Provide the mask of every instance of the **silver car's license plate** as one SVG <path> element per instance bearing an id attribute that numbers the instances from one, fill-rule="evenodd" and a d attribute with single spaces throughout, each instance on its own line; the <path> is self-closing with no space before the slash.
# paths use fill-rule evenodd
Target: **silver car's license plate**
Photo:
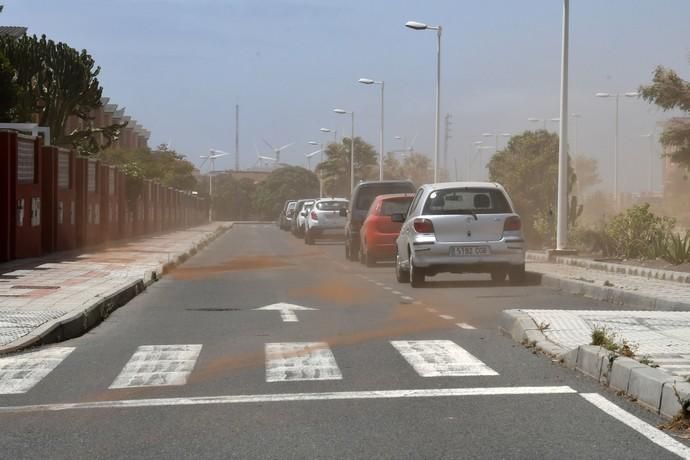
<path id="1" fill-rule="evenodd" d="M 468 257 L 487 256 L 491 254 L 489 246 L 462 246 L 458 247 L 450 247 L 450 254 L 453 256 Z"/>

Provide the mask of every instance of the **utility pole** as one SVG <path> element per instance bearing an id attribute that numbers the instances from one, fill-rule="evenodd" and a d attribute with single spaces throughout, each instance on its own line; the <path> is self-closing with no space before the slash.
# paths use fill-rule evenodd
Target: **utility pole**
<path id="1" fill-rule="evenodd" d="M 236 104 L 235 109 L 235 171 L 239 171 L 240 167 L 239 142 L 239 106 L 240 105 Z"/>
<path id="2" fill-rule="evenodd" d="M 451 129 L 452 124 L 451 120 L 452 116 L 450 113 L 447 113 L 444 118 L 445 122 L 444 141 L 443 162 L 443 166 L 446 171 L 448 171 L 448 148 L 449 140 L 453 137 L 449 134 L 451 133 Z"/>

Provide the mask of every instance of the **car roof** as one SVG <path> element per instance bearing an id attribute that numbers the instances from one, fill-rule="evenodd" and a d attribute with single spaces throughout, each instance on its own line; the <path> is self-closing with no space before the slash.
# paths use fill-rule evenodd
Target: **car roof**
<path id="1" fill-rule="evenodd" d="M 326 197 L 315 200 L 319 202 L 324 201 L 333 201 L 344 202 L 348 202 L 349 200 L 345 198 L 324 198 Z"/>
<path id="2" fill-rule="evenodd" d="M 369 188 L 367 187 L 374 186 L 384 184 L 411 184 L 413 185 L 411 181 L 407 180 L 385 180 L 381 181 L 371 181 L 361 182 L 357 184 L 356 189 L 365 188 Z"/>
<path id="3" fill-rule="evenodd" d="M 428 184 L 423 185 L 422 187 L 428 190 L 438 190 L 456 188 L 493 188 L 505 191 L 503 187 L 499 184 L 495 182 L 466 181 L 465 181 L 460 181 L 456 182 L 448 182 Z"/>

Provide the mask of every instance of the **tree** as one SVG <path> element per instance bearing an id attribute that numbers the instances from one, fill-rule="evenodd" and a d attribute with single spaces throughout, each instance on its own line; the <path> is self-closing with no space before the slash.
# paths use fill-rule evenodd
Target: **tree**
<path id="1" fill-rule="evenodd" d="M 0 52 L 0 122 L 9 122 L 12 118 L 12 113 L 17 103 L 17 97 L 18 89 L 14 80 L 15 72 L 6 56 Z"/>
<path id="2" fill-rule="evenodd" d="M 488 164 L 490 180 L 502 184 L 510 195 L 522 219 L 525 236 L 532 245 L 552 244 L 555 224 L 555 215 L 558 169 L 558 135 L 543 130 L 538 131 L 527 131 L 511 138 L 506 148 L 496 153 Z M 569 195 L 576 180 L 575 174 L 569 164 Z M 571 212 L 582 213 L 581 207 L 571 200 Z"/>
<path id="3" fill-rule="evenodd" d="M 157 181 L 163 185 L 183 190 L 195 190 L 197 186 L 197 181 L 194 175 L 195 168 L 193 164 L 186 160 L 184 156 L 162 144 L 154 150 L 146 148 L 132 149 L 112 148 L 102 151 L 97 158 L 107 164 L 117 166 L 131 176 Z"/>
<path id="4" fill-rule="evenodd" d="M 665 111 L 679 109 L 686 112 L 686 117 L 674 117 L 669 121 L 660 138 L 661 144 L 674 150 L 669 155 L 672 161 L 690 169 L 690 82 L 683 80 L 675 71 L 659 66 L 654 71 L 652 83 L 646 86 L 640 86 L 640 92 L 643 99 L 660 107 Z"/>
<path id="5" fill-rule="evenodd" d="M 348 197 L 350 192 L 350 138 L 343 138 L 342 143 L 332 143 L 328 145 L 325 151 L 327 159 L 317 166 L 317 174 L 322 174 L 324 182 L 324 188 L 327 194 Z M 354 168 L 355 184 L 363 180 L 370 180 L 378 176 L 377 159 L 375 148 L 358 137 L 355 137 L 355 151 Z"/>
<path id="6" fill-rule="evenodd" d="M 91 112 L 101 106 L 102 88 L 97 77 L 101 70 L 85 49 L 80 52 L 63 43 L 50 40 L 44 35 L 40 39 L 35 36 L 24 36 L 20 38 L 0 37 L 0 50 L 8 59 L 15 72 L 15 80 L 18 90 L 18 97 L 13 113 L 13 122 L 34 122 L 50 128 L 54 144 L 74 146 L 81 154 L 92 154 L 109 145 L 117 138 L 120 129 L 125 126 L 116 124 L 101 128 L 90 127 L 66 133 L 65 129 L 68 118 L 74 116 L 86 121 L 91 121 Z"/>
<path id="7" fill-rule="evenodd" d="M 257 186 L 252 179 L 244 178 L 237 180 L 230 174 L 223 174 L 214 177 L 214 188 L 212 204 L 214 216 L 220 220 L 248 220 L 256 216 L 256 212 L 254 206 L 254 202 Z"/>
<path id="8" fill-rule="evenodd" d="M 390 153 L 384 158 L 384 179 L 404 179 L 412 181 L 416 185 L 421 185 L 427 183 L 433 182 L 433 171 L 431 168 L 431 160 L 426 155 L 416 152 L 411 152 L 402 157 L 402 162 Z"/>
<path id="9" fill-rule="evenodd" d="M 317 175 L 313 172 L 302 167 L 296 166 L 286 166 L 275 170 L 262 182 L 257 185 L 254 197 L 254 202 L 256 213 L 260 216 L 266 218 L 277 218 L 286 200 L 291 199 L 313 198 L 319 196 L 319 181 Z"/>
<path id="10" fill-rule="evenodd" d="M 582 199 L 582 194 L 587 190 L 599 184 L 601 180 L 598 174 L 598 162 L 596 159 L 582 155 L 576 155 L 573 159 L 573 167 L 577 177 L 577 182 L 576 187 L 578 196 Z"/>

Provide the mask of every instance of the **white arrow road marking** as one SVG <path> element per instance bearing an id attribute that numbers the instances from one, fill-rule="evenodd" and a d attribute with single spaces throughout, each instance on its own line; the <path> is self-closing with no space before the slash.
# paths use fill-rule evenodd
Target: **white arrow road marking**
<path id="1" fill-rule="evenodd" d="M 150 407 L 208 405 L 308 401 L 343 400 L 421 398 L 448 397 L 494 396 L 544 395 L 567 394 L 575 394 L 577 391 L 567 386 L 538 386 L 534 387 L 497 387 L 424 389 L 365 391 L 306 393 L 208 396 L 195 397 L 163 398 L 67 403 L 36 405 L 0 407 L 0 414 L 50 412 L 74 410 L 103 409 L 113 408 L 118 409 Z"/>
<path id="2" fill-rule="evenodd" d="M 284 322 L 297 322 L 299 321 L 294 311 L 298 311 L 317 310 L 316 308 L 307 307 L 286 303 L 277 303 L 253 309 L 255 310 L 266 310 L 268 311 L 273 310 L 280 311 L 281 317 Z"/>
<path id="3" fill-rule="evenodd" d="M 690 449 L 663 432 L 650 425 L 611 402 L 601 395 L 594 393 L 582 393 L 581 396 L 588 401 L 603 411 L 639 433 L 654 443 L 675 454 L 683 458 L 690 458 Z"/>
<path id="4" fill-rule="evenodd" d="M 450 340 L 421 340 L 419 341 L 391 341 L 391 343 L 402 355 L 421 377 L 476 376 L 494 376 L 499 374 L 468 352 Z"/>
<path id="5" fill-rule="evenodd" d="M 158 345 L 140 346 L 133 355 L 109 388 L 113 389 L 135 387 L 185 385 L 188 376 L 193 369 L 203 345 L 193 344 L 195 345 Z"/>
<path id="6" fill-rule="evenodd" d="M 63 361 L 75 348 L 73 347 L 53 347 L 38 351 L 26 353 L 4 358 L 0 358 L 0 394 L 20 394 L 28 391 L 45 377 Z"/>
<path id="7" fill-rule="evenodd" d="M 290 343 L 269 343 L 265 344 L 266 364 L 266 382 L 313 380 L 342 380 L 342 375 L 333 355 L 327 344 L 323 342 L 292 342 Z"/>

